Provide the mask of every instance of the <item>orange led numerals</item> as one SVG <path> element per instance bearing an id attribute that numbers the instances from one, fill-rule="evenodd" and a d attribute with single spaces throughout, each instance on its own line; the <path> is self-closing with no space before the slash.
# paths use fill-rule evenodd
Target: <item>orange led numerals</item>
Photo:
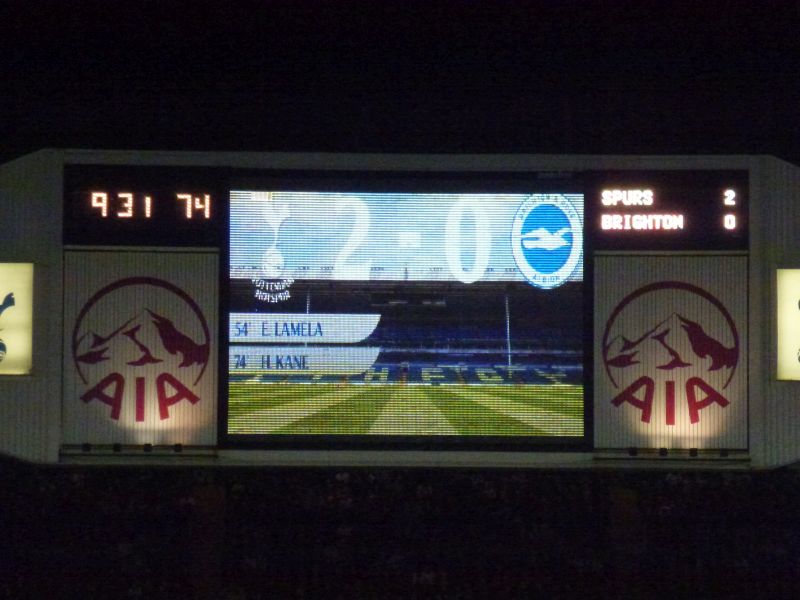
<path id="1" fill-rule="evenodd" d="M 186 219 L 199 218 L 210 219 L 211 213 L 211 195 L 205 194 L 194 196 L 188 193 L 177 193 L 176 200 L 184 202 L 185 214 Z"/>
<path id="2" fill-rule="evenodd" d="M 115 218 L 128 219 L 137 217 L 150 218 L 152 213 L 152 197 L 148 195 L 141 195 L 137 196 L 129 192 L 120 192 L 110 193 L 103 191 L 93 191 L 91 194 L 91 207 L 99 212 L 103 218 Z"/>

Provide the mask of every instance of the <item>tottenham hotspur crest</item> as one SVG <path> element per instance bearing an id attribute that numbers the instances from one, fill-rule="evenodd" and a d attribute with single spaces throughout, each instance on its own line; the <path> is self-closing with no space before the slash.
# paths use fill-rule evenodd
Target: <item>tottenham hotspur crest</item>
<path id="1" fill-rule="evenodd" d="M 15 305 L 15 302 L 13 292 L 7 294 L 4 299 L 0 307 L 0 316 L 7 309 Z M 7 349 L 4 341 L 0 338 L 0 361 L 2 361 L 5 357 Z"/>

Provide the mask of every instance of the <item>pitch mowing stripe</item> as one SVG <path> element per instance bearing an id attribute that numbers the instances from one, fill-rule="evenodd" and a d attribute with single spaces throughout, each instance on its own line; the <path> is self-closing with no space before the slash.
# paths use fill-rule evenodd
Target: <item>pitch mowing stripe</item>
<path id="1" fill-rule="evenodd" d="M 455 435 L 459 433 L 450 421 L 427 395 L 427 388 L 423 386 L 408 387 L 402 386 L 396 386 L 390 392 L 389 401 L 369 430 L 369 434 L 384 435 Z"/>
<path id="2" fill-rule="evenodd" d="M 361 435 L 369 433 L 370 426 L 381 412 L 389 400 L 385 390 L 372 390 L 362 386 L 354 396 L 304 418 L 295 421 L 285 426 L 275 433 L 284 434 L 333 435 Z"/>
<path id="3" fill-rule="evenodd" d="M 543 385 L 531 385 L 518 388 L 511 388 L 500 386 L 490 389 L 489 393 L 499 392 L 504 396 L 509 396 L 515 402 L 571 417 L 583 418 L 583 386 L 574 384 L 557 386 Z"/>
<path id="4" fill-rule="evenodd" d="M 457 434 L 475 436 L 528 436 L 547 435 L 546 431 L 540 429 L 534 424 L 522 421 L 486 406 L 481 405 L 472 399 L 463 395 L 462 388 L 467 386 L 437 386 L 430 388 L 429 392 L 435 395 L 433 402 L 448 419 Z"/>
<path id="5" fill-rule="evenodd" d="M 583 417 L 566 416 L 562 414 L 520 403 L 509 397 L 500 397 L 487 394 L 478 390 L 474 391 L 470 389 L 458 389 L 452 391 L 465 399 L 507 416 L 513 419 L 541 430 L 545 435 L 562 436 L 583 436 Z"/>
<path id="6" fill-rule="evenodd" d="M 228 433 L 250 434 L 273 433 L 290 424 L 331 406 L 347 400 L 359 391 L 355 389 L 349 388 L 311 396 L 305 396 L 301 399 L 279 405 L 274 407 L 253 411 L 245 415 L 229 418 Z"/>
<path id="7" fill-rule="evenodd" d="M 512 402 L 538 410 L 542 410 L 561 415 L 568 418 L 583 419 L 583 386 L 574 386 L 574 388 L 562 388 L 554 389 L 548 386 L 540 386 L 537 390 L 517 389 L 504 389 L 508 386 L 498 386 L 486 391 L 487 397 L 501 398 L 508 402 Z"/>
<path id="8" fill-rule="evenodd" d="M 235 399 L 229 397 L 229 405 L 228 412 L 229 416 L 242 416 L 257 411 L 276 407 L 296 401 L 307 396 L 295 393 L 278 396 L 265 391 L 258 394 L 249 395 L 248 397 Z"/>
<path id="9" fill-rule="evenodd" d="M 229 412 L 229 432 L 234 433 L 273 433 L 282 428 L 282 433 L 333 434 L 454 435 L 552 435 L 583 436 L 583 407 L 581 386 L 558 386 L 566 397 L 553 398 L 554 386 L 458 385 L 434 386 L 403 386 L 395 384 L 343 387 L 339 384 L 310 384 L 288 383 L 258 385 L 248 381 L 230 383 Z M 456 394 L 461 400 L 454 404 Z"/>
<path id="10" fill-rule="evenodd" d="M 335 384 L 319 385 L 275 384 L 266 384 L 260 385 L 248 381 L 229 384 L 229 399 L 228 410 L 229 416 L 236 416 L 245 415 L 255 411 L 272 408 L 312 396 L 317 396 L 337 390 Z"/>
<path id="11" fill-rule="evenodd" d="M 501 392 L 500 388 L 494 388 L 493 393 L 487 394 L 472 389 L 460 390 L 459 393 L 483 405 L 513 417 L 545 428 L 550 435 L 573 436 L 583 436 L 583 422 L 582 403 L 569 413 L 550 410 L 549 406 L 544 407 L 534 406 L 527 402 L 518 402 L 516 397 L 511 393 L 512 390 L 502 390 L 503 394 L 498 396 L 496 392 Z"/>

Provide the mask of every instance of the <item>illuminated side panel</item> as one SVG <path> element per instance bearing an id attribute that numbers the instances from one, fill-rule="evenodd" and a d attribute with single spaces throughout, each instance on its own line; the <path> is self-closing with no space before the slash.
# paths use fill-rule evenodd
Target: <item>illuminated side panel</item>
<path id="1" fill-rule="evenodd" d="M 213 445 L 216 440 L 217 370 L 217 286 L 213 284 L 217 276 L 217 254 L 212 252 L 118 252 L 73 250 L 65 252 L 63 444 L 160 444 Z"/>
<path id="2" fill-rule="evenodd" d="M 0 375 L 28 375 L 32 368 L 33 308 L 33 263 L 0 263 Z"/>
<path id="3" fill-rule="evenodd" d="M 584 437 L 583 312 L 583 195 L 572 193 L 401 193 L 348 191 L 235 190 L 231 192 L 227 441 L 295 444 L 334 439 L 341 444 L 429 443 L 530 443 L 543 440 L 580 442 Z"/>
<path id="4" fill-rule="evenodd" d="M 747 256 L 599 256 L 595 262 L 594 388 L 595 444 L 596 448 L 744 449 L 748 447 L 748 396 Z"/>
<path id="5" fill-rule="evenodd" d="M 777 320 L 777 380 L 800 380 L 800 269 L 778 269 L 776 274 L 777 292 L 776 296 Z"/>

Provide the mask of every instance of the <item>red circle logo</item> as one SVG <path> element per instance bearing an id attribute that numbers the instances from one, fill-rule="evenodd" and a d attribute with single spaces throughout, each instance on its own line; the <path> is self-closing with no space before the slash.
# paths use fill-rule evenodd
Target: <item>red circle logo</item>
<path id="1" fill-rule="evenodd" d="M 74 364 L 81 379 L 89 388 L 80 398 L 85 402 L 96 400 L 111 406 L 111 419 L 118 419 L 127 397 L 135 402 L 136 421 L 144 421 L 147 399 L 156 398 L 161 419 L 169 418 L 169 407 L 183 400 L 195 403 L 200 399 L 192 390 L 203 377 L 209 360 L 210 334 L 206 319 L 196 302 L 183 290 L 165 280 L 149 277 L 132 277 L 119 280 L 102 288 L 91 297 L 79 312 L 72 335 L 71 345 Z"/>
<path id="2" fill-rule="evenodd" d="M 692 424 L 700 422 L 700 411 L 714 403 L 725 408 L 730 403 L 723 393 L 731 382 L 738 366 L 740 354 L 740 340 L 736 326 L 727 308 L 712 294 L 692 284 L 676 281 L 664 281 L 643 286 L 623 298 L 611 312 L 602 336 L 602 356 L 605 372 L 614 388 L 623 390 L 610 401 L 617 407 L 627 402 L 641 411 L 641 420 L 649 423 L 656 398 L 663 400 L 666 410 L 666 425 L 674 425 L 676 420 L 676 403 L 685 401 L 688 406 L 688 415 Z"/>

